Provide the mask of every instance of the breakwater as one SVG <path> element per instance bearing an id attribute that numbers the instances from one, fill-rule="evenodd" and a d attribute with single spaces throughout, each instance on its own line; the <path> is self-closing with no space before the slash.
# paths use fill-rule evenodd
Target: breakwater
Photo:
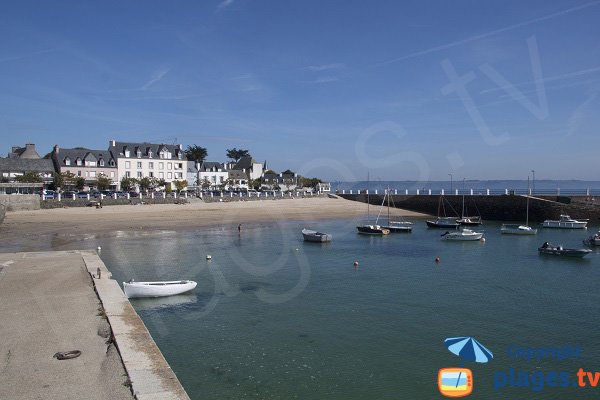
<path id="1" fill-rule="evenodd" d="M 567 214 L 576 219 L 589 219 L 592 224 L 600 223 L 600 199 L 592 198 L 588 196 L 531 196 L 529 200 L 529 221 L 541 222 L 547 219 L 557 219 L 560 214 Z M 525 222 L 527 209 L 527 196 L 509 195 L 464 195 L 465 214 L 470 216 L 479 215 L 485 220 Z M 390 195 L 390 204 L 398 208 L 429 214 L 437 216 L 439 211 L 441 215 L 453 216 L 461 215 L 463 203 L 463 195 L 457 195 L 443 196 L 431 194 L 433 195 Z M 337 194 L 342 198 L 366 203 L 368 198 L 369 203 L 373 205 L 382 205 L 384 194 L 362 194 Z"/>

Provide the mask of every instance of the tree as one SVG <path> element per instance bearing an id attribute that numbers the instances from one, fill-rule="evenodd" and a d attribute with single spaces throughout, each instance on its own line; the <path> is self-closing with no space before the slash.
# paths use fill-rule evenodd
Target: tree
<path id="1" fill-rule="evenodd" d="M 75 186 L 76 182 L 76 177 L 71 171 L 66 171 L 61 173 L 54 173 L 54 177 L 53 182 L 55 189 L 60 189 L 58 188 L 67 189 L 71 189 Z"/>
<path id="2" fill-rule="evenodd" d="M 30 171 L 26 171 L 23 175 L 17 176 L 15 177 L 15 181 L 25 183 L 36 183 L 43 182 L 43 180 L 40 174 L 36 172 Z"/>
<path id="3" fill-rule="evenodd" d="M 82 191 L 85 185 L 85 178 L 79 176 L 74 179 L 74 185 L 76 189 Z"/>
<path id="4" fill-rule="evenodd" d="M 189 144 L 187 148 L 185 151 L 186 157 L 187 155 L 188 160 L 192 161 L 203 162 L 207 156 L 208 155 L 207 150 L 206 148 L 196 145 L 190 146 Z"/>
<path id="5" fill-rule="evenodd" d="M 318 183 L 322 183 L 321 179 L 315 178 L 309 178 L 301 177 L 299 180 L 300 186 L 303 187 L 307 187 L 316 188 L 316 187 Z"/>
<path id="6" fill-rule="evenodd" d="M 121 185 L 121 190 L 126 191 L 124 192 L 130 191 L 133 189 L 138 182 L 137 179 L 133 178 L 123 177 L 120 183 Z"/>
<path id="7" fill-rule="evenodd" d="M 158 182 L 156 178 L 146 177 L 142 177 L 138 182 L 141 191 L 147 193 L 149 189 L 150 190 L 155 188 Z"/>
<path id="8" fill-rule="evenodd" d="M 97 177 L 97 182 L 96 180 L 98 190 L 107 190 L 111 187 L 112 182 L 110 178 L 104 174 L 100 173 Z"/>
<path id="9" fill-rule="evenodd" d="M 211 184 L 208 178 L 206 177 L 204 177 L 201 183 L 201 187 L 204 189 L 209 189 L 211 186 Z"/>
<path id="10" fill-rule="evenodd" d="M 240 149 L 232 148 L 234 149 L 227 149 L 226 152 L 226 156 L 231 159 L 237 162 L 243 157 L 250 156 L 249 152 L 248 150 Z"/>
<path id="11" fill-rule="evenodd" d="M 282 174 L 287 175 L 293 175 L 294 173 L 294 172 L 288 169 L 284 171 L 283 170 Z"/>
<path id="12" fill-rule="evenodd" d="M 176 188 L 177 192 L 178 193 L 185 189 L 188 185 L 188 184 L 187 180 L 175 180 L 173 182 Z"/>

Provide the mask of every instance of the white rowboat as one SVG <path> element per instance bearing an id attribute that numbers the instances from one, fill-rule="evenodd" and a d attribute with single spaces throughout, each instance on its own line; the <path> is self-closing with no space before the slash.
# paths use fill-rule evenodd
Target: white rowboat
<path id="1" fill-rule="evenodd" d="M 179 281 L 167 281 L 145 282 L 123 282 L 123 286 L 125 294 L 128 298 L 147 297 L 160 297 L 176 295 L 192 290 L 196 287 L 197 283 L 190 280 L 183 280 Z"/>

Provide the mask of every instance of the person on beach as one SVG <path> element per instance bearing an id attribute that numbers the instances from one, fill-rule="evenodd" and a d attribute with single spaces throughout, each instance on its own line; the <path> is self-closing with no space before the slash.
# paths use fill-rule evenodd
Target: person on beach
<path id="1" fill-rule="evenodd" d="M 236 229 L 238 229 L 238 233 L 242 232 L 241 231 L 241 224 L 238 224 L 238 228 Z"/>

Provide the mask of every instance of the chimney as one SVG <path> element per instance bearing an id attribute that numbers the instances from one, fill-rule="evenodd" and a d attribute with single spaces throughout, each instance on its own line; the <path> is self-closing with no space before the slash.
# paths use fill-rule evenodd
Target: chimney
<path id="1" fill-rule="evenodd" d="M 109 141 L 109 146 L 115 147 L 116 146 L 116 142 L 114 139 Z"/>
<path id="2" fill-rule="evenodd" d="M 56 144 L 55 143 L 53 150 L 56 155 L 60 154 L 59 153 L 59 146 Z"/>

